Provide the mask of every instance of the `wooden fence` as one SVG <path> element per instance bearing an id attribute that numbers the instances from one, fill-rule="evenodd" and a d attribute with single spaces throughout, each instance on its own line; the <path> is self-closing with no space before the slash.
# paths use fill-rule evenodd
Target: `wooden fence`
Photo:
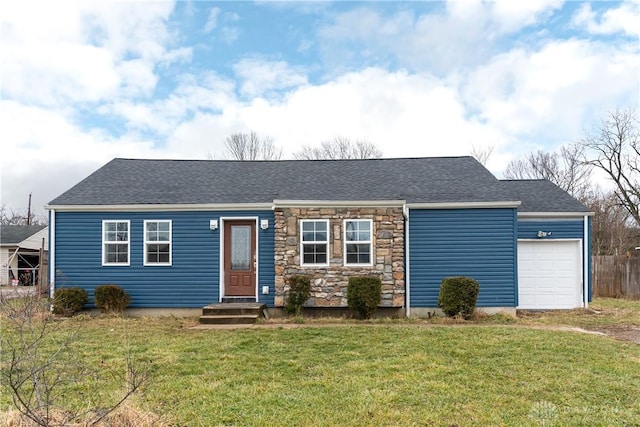
<path id="1" fill-rule="evenodd" d="M 606 297 L 636 299 L 640 299 L 640 257 L 612 256 L 592 256 L 593 280 L 593 296 L 598 297 Z"/>

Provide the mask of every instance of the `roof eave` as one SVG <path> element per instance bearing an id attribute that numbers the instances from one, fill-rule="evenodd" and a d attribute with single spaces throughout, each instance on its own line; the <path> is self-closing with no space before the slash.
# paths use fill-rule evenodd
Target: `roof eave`
<path id="1" fill-rule="evenodd" d="M 460 209 L 483 208 L 516 208 L 521 205 L 521 201 L 487 201 L 485 202 L 448 202 L 426 203 L 408 203 L 407 206 L 410 209 Z"/>
<path id="2" fill-rule="evenodd" d="M 273 201 L 273 208 L 294 208 L 298 207 L 302 208 L 307 207 L 335 208 L 348 207 L 401 207 L 405 205 L 406 201 L 404 200 L 297 200 L 277 199 Z"/>
<path id="3" fill-rule="evenodd" d="M 596 214 L 593 212 L 571 212 L 518 212 L 517 216 L 520 218 L 574 218 L 588 216 L 590 217 Z"/>
<path id="4" fill-rule="evenodd" d="M 121 212 L 138 211 L 142 212 L 157 211 L 211 211 L 234 210 L 271 210 L 274 205 L 270 202 L 268 203 L 223 203 L 201 204 L 132 204 L 110 205 L 45 205 L 46 210 L 77 212 Z"/>

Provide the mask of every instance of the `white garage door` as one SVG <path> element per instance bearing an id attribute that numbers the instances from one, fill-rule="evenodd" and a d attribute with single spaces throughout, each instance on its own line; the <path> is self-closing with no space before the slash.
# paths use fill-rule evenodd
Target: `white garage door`
<path id="1" fill-rule="evenodd" d="M 518 279 L 519 301 L 518 309 L 570 309 L 582 306 L 581 251 L 579 241 L 563 241 L 546 240 L 542 241 L 518 241 Z"/>

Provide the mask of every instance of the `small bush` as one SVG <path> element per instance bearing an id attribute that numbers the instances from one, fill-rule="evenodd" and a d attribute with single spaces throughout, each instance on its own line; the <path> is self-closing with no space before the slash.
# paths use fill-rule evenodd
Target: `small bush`
<path id="1" fill-rule="evenodd" d="M 296 316 L 300 316 L 304 303 L 309 299 L 311 290 L 310 278 L 306 276 L 298 275 L 287 278 L 287 282 L 289 286 L 289 290 L 285 302 L 285 308 L 287 312 Z"/>
<path id="2" fill-rule="evenodd" d="M 59 288 L 55 290 L 53 302 L 53 312 L 56 314 L 60 314 L 66 316 L 71 316 L 80 311 L 84 305 L 88 303 L 89 301 L 88 293 L 82 288 Z"/>
<path id="3" fill-rule="evenodd" d="M 479 292 L 479 283 L 474 279 L 467 277 L 460 276 L 458 277 L 447 277 L 442 280 L 439 295 L 438 304 L 442 309 L 446 315 L 451 316 L 461 315 L 465 319 L 469 319 L 473 316 Z"/>
<path id="4" fill-rule="evenodd" d="M 349 308 L 357 312 L 364 319 L 369 319 L 373 315 L 381 301 L 381 280 L 377 277 L 350 277 L 347 290 L 347 300 Z"/>
<path id="5" fill-rule="evenodd" d="M 131 301 L 131 299 L 127 292 L 119 286 L 114 284 L 105 284 L 97 287 L 94 291 L 94 301 L 96 306 L 104 313 L 122 313 Z"/>

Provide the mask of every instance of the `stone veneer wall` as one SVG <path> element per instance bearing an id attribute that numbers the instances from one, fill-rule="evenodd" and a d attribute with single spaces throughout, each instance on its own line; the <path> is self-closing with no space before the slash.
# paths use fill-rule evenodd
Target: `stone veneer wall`
<path id="1" fill-rule="evenodd" d="M 317 307 L 347 307 L 347 287 L 349 277 L 365 275 L 381 277 L 382 283 L 382 306 L 391 307 L 404 307 L 404 218 L 401 207 L 396 208 L 278 208 L 275 212 L 275 306 L 282 308 L 287 289 L 286 277 L 299 274 L 311 276 L 311 296 L 306 305 Z M 343 219 L 373 219 L 373 265 L 360 267 L 343 265 Z M 330 265 L 326 267 L 309 267 L 300 265 L 300 219 L 330 219 L 329 249 Z"/>

